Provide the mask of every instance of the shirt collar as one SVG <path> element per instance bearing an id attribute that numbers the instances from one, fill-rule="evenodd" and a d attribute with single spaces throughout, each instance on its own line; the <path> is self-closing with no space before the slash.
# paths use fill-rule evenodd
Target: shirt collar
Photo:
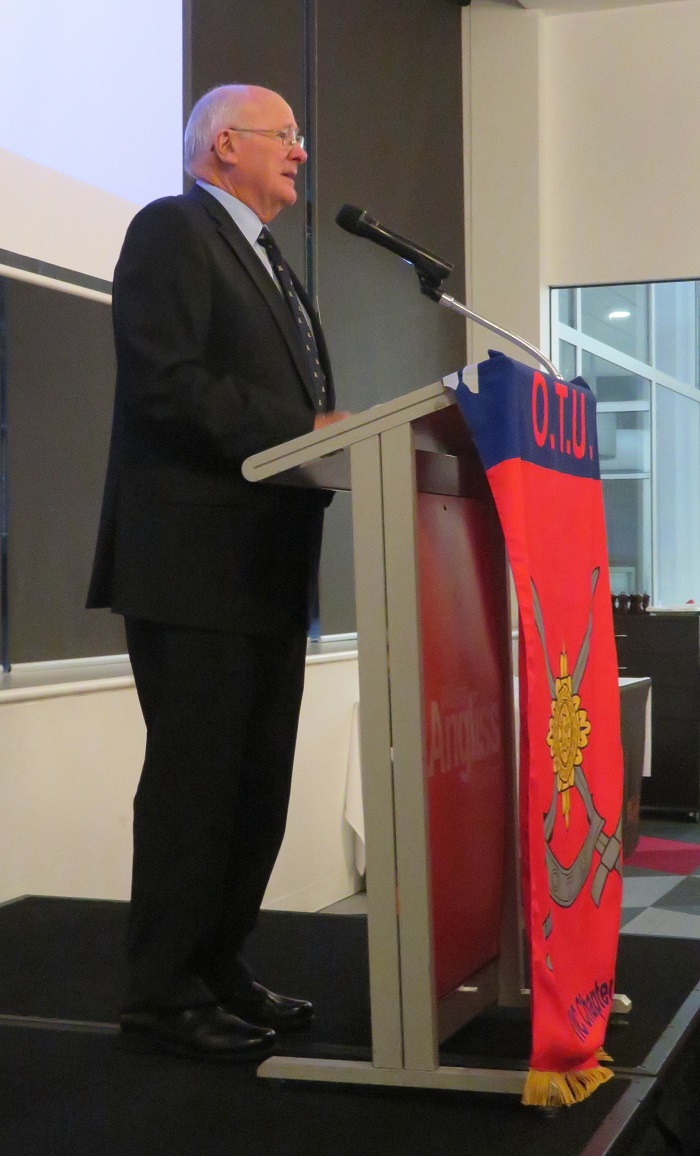
<path id="1" fill-rule="evenodd" d="M 217 199 L 227 211 L 248 241 L 252 245 L 256 244 L 262 228 L 262 223 L 253 210 L 231 194 L 219 187 L 199 179 L 196 183 Z"/>

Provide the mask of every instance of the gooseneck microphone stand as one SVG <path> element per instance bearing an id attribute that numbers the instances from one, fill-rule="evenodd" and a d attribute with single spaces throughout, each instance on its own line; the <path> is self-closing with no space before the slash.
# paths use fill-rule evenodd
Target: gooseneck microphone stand
<path id="1" fill-rule="evenodd" d="M 421 292 L 438 303 L 456 312 L 498 335 L 505 338 L 519 348 L 535 357 L 548 373 L 556 378 L 561 379 L 559 371 L 554 365 L 535 345 L 504 328 L 499 326 L 471 310 L 422 276 L 420 270 L 416 268 L 420 283 Z"/>
<path id="2" fill-rule="evenodd" d="M 552 376 L 561 379 L 560 373 L 551 361 L 533 344 L 471 310 L 441 289 L 442 281 L 453 271 L 453 265 L 382 225 L 364 210 L 345 204 L 336 215 L 336 222 L 349 233 L 369 239 L 393 252 L 413 266 L 419 279 L 420 291 L 434 301 L 506 339 L 535 358 Z"/>

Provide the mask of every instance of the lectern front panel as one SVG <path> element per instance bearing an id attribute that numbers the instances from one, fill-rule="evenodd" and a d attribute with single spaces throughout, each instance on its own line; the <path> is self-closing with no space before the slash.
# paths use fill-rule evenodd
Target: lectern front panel
<path id="1" fill-rule="evenodd" d="M 436 997 L 443 997 L 498 955 L 503 891 L 506 801 L 509 773 L 506 712 L 513 710 L 508 682 L 509 626 L 503 539 L 490 502 L 461 497 L 418 493 L 417 508 L 425 768 L 428 796 L 432 914 Z"/>

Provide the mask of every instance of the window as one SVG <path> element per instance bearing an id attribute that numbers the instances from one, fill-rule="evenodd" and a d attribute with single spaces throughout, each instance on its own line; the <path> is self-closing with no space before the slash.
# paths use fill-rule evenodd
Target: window
<path id="1" fill-rule="evenodd" d="M 700 281 L 554 289 L 552 293 L 552 346 L 555 362 L 567 380 L 580 373 L 595 393 L 598 401 L 598 435 L 613 593 L 649 592 L 654 604 L 670 606 L 692 599 L 700 603 Z"/>

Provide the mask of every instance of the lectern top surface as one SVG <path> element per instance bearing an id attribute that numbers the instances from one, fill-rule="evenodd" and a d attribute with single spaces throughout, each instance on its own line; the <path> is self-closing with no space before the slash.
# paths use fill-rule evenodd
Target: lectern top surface
<path id="1" fill-rule="evenodd" d="M 446 389 L 440 381 L 391 401 L 381 404 L 250 457 L 243 463 L 243 476 L 250 481 L 274 480 L 285 483 L 319 486 L 332 489 L 350 489 L 350 451 L 353 445 L 402 426 L 412 426 L 414 433 L 414 443 L 417 449 L 437 454 L 458 456 L 473 455 L 474 449 L 451 390 Z"/>

